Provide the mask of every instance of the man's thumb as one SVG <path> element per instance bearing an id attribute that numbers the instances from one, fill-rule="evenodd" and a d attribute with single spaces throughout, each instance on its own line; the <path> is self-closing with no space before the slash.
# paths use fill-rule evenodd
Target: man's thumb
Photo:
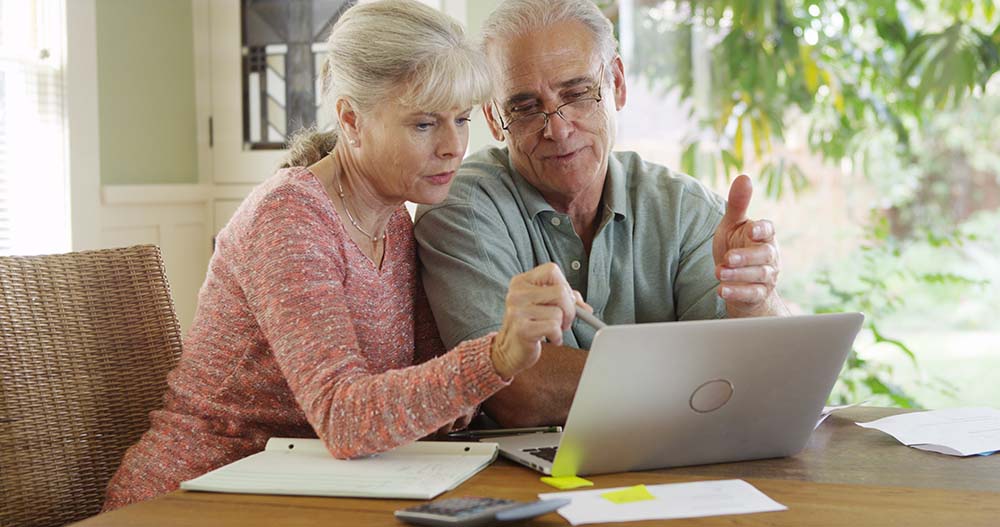
<path id="1" fill-rule="evenodd" d="M 739 175 L 733 182 L 730 189 L 725 214 L 721 222 L 733 225 L 737 225 L 744 222 L 748 219 L 747 213 L 752 195 L 753 190 L 751 179 L 746 175 Z"/>

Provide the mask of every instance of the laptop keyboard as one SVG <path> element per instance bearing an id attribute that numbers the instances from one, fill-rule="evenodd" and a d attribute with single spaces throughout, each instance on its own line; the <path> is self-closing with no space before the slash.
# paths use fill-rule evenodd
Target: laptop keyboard
<path id="1" fill-rule="evenodd" d="M 540 458 L 548 461 L 553 463 L 558 447 L 542 447 L 540 448 L 530 448 L 522 449 L 522 451 L 526 453 Z"/>

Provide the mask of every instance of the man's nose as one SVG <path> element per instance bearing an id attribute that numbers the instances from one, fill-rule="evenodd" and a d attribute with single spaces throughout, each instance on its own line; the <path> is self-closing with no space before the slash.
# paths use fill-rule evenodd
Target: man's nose
<path id="1" fill-rule="evenodd" d="M 561 113 L 557 112 L 549 115 L 545 128 L 543 128 L 543 133 L 545 138 L 556 141 L 564 139 L 574 130 L 574 124 L 565 119 Z"/>

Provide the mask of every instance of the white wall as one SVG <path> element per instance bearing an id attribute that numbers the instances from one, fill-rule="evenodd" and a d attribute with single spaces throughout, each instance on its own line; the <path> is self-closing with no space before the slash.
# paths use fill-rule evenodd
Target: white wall
<path id="1" fill-rule="evenodd" d="M 116 144 L 102 144 L 100 140 L 113 141 L 100 133 L 100 115 L 122 115 L 99 108 L 99 102 L 115 104 L 101 89 L 119 77 L 142 72 L 117 72 L 106 63 L 101 68 L 105 77 L 98 82 L 100 54 L 98 29 L 108 31 L 108 23 L 101 24 L 97 2 L 106 0 L 67 0 L 69 64 L 68 69 L 68 112 L 70 123 L 70 158 L 72 193 L 73 249 L 78 250 L 152 243 L 161 247 L 179 320 L 185 332 L 193 319 L 197 297 L 211 254 L 213 236 L 226 222 L 253 184 L 215 178 L 213 172 L 213 150 L 208 147 L 208 117 L 212 115 L 213 65 L 212 34 L 211 3 L 236 0 L 189 0 L 192 17 L 192 47 L 177 53 L 193 52 L 190 62 L 193 70 L 193 113 L 196 126 L 192 140 L 197 152 L 197 174 L 179 178 L 192 183 L 163 184 L 138 165 L 123 182 L 119 174 L 101 184 L 101 151 L 107 156 L 117 153 Z M 470 26 L 473 36 L 485 17 L 500 0 L 427 0 Z M 473 122 L 469 152 L 493 142 L 480 115 Z M 183 165 L 174 169 L 186 173 L 191 170 L 186 154 Z M 172 5 L 183 0 L 148 0 Z M 133 10 L 134 16 L 143 16 L 140 10 Z M 129 22 L 116 19 L 115 25 Z M 119 158 L 112 165 L 120 168 Z M 157 104 L 154 99 L 144 104 Z M 187 123 L 188 116 L 180 116 Z"/>

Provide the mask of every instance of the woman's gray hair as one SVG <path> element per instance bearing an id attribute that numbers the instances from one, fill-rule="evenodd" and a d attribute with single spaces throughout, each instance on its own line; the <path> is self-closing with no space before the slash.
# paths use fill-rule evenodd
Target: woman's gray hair
<path id="1" fill-rule="evenodd" d="M 591 32 L 603 63 L 608 65 L 615 56 L 618 45 L 611 22 L 592 0 L 505 0 L 486 19 L 482 28 L 482 47 L 488 55 L 495 45 L 509 41 L 521 35 L 557 24 L 561 22 L 574 21 L 579 22 Z"/>
<path id="2" fill-rule="evenodd" d="M 414 0 L 381 0 L 352 6 L 336 22 L 327 41 L 329 48 L 322 71 L 321 111 L 331 112 L 338 99 L 347 99 L 354 110 L 362 114 L 393 98 L 403 105 L 431 113 L 472 106 L 487 100 L 491 89 L 489 70 L 481 53 L 467 39 L 461 26 L 447 15 Z M 305 166 L 315 163 L 335 147 L 339 128 L 334 120 L 333 130 L 304 129 L 289 140 L 289 151 L 281 166 Z"/>

